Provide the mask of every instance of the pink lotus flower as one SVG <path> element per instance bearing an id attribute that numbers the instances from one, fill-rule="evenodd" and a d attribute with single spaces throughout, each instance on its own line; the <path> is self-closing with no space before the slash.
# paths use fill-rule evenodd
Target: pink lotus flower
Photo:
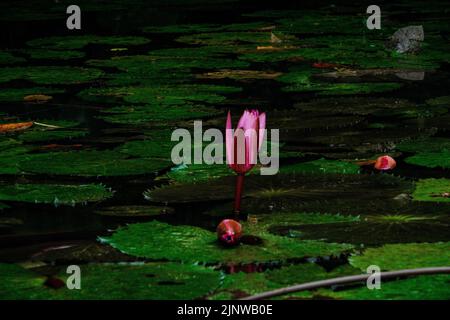
<path id="1" fill-rule="evenodd" d="M 385 155 L 386 156 L 382 156 L 378 157 L 374 165 L 374 167 L 378 170 L 382 170 L 382 171 L 394 169 L 396 166 L 396 162 L 392 157 Z"/>
<path id="2" fill-rule="evenodd" d="M 228 114 L 226 124 L 226 153 L 228 165 L 238 174 L 237 178 L 234 211 L 239 214 L 240 208 L 240 202 L 245 174 L 252 169 L 257 162 L 258 152 L 262 145 L 266 121 L 266 117 L 265 113 L 261 113 L 257 110 L 245 110 L 238 123 L 236 130 L 233 133 L 230 112 Z"/>

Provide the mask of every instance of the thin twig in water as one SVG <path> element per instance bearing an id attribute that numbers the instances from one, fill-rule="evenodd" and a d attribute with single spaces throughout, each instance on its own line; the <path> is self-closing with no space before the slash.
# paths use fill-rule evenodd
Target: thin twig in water
<path id="1" fill-rule="evenodd" d="M 265 292 L 240 299 L 241 300 L 257 300 L 266 299 L 290 293 L 320 288 L 321 287 L 329 287 L 334 285 L 361 282 L 365 281 L 373 274 L 360 274 L 362 275 L 347 276 L 312 282 L 296 285 Z M 381 272 L 380 275 L 381 279 L 386 279 L 407 276 L 412 276 L 436 274 L 450 274 L 450 267 L 433 267 L 431 268 L 426 268 L 408 269 L 386 272 Z"/>

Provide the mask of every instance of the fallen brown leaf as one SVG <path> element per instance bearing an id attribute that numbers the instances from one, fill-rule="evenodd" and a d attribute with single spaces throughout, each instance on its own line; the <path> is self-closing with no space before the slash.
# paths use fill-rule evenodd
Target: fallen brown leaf
<path id="1" fill-rule="evenodd" d="M 21 123 L 16 123 L 0 124 L 0 132 L 3 133 L 19 131 L 25 130 L 29 128 L 33 125 L 33 122 L 19 122 Z"/>

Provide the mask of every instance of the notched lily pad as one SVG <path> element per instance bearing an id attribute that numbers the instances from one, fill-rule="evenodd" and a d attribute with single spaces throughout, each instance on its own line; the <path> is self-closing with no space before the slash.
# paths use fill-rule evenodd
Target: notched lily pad
<path id="1" fill-rule="evenodd" d="M 111 237 L 101 239 L 115 248 L 130 255 L 152 259 L 166 259 L 174 261 L 217 263 L 245 263 L 278 260 L 284 261 L 289 259 L 339 254 L 344 251 L 351 250 L 353 246 L 347 245 L 326 244 L 319 241 L 298 241 L 291 239 L 277 236 L 261 231 L 254 235 L 259 237 L 263 240 L 262 244 L 255 245 L 243 244 L 230 248 L 225 248 L 219 244 L 215 233 L 201 228 L 190 226 L 172 226 L 168 224 L 156 221 L 146 223 L 132 224 L 118 229 Z M 164 247 L 160 245 L 161 241 L 165 243 Z"/>
<path id="2" fill-rule="evenodd" d="M 67 152 L 54 152 L 29 155 L 19 162 L 19 166 L 24 172 L 34 173 L 56 175 L 93 176 L 114 176 L 137 175 L 154 173 L 165 168 L 170 167 L 171 163 L 168 160 L 144 158 L 130 158 L 126 155 L 113 151 L 71 151 Z"/>
<path id="3" fill-rule="evenodd" d="M 78 203 L 97 202 L 112 197 L 113 192 L 102 185 L 91 184 L 77 185 L 47 184 L 16 184 L 12 185 L 6 185 L 0 186 L 0 200 L 3 201 L 28 202 L 37 203 L 46 203 L 58 205 L 74 205 Z"/>
<path id="4" fill-rule="evenodd" d="M 169 263 L 146 263 L 144 264 L 89 264 L 81 266 L 83 276 L 82 281 L 82 290 L 69 290 L 66 286 L 56 289 L 45 286 L 46 278 L 36 273 L 13 264 L 0 264 L 0 279 L 3 285 L 1 299 L 33 299 L 37 300 L 60 299 L 76 299 L 89 300 L 108 299 L 112 300 L 121 299 L 190 299 L 199 298 L 216 289 L 220 285 L 221 273 L 208 268 L 194 265 Z M 64 269 L 53 277 L 65 283 L 68 276 Z"/>
<path id="5" fill-rule="evenodd" d="M 148 44 L 151 41 L 147 38 L 134 36 L 107 36 L 85 35 L 80 36 L 59 36 L 34 39 L 27 42 L 27 45 L 33 47 L 60 50 L 69 50 L 80 49 L 89 44 L 105 45 L 112 46 L 128 46 Z"/>
<path id="6" fill-rule="evenodd" d="M 411 182 L 389 175 L 361 175 L 347 174 L 343 175 L 333 174 L 322 174 L 318 175 L 294 173 L 296 174 L 280 174 L 273 176 L 250 175 L 246 177 L 243 197 L 247 199 L 242 204 L 249 203 L 249 208 L 258 203 L 262 206 L 272 206 L 274 210 L 279 206 L 287 209 L 296 203 L 304 201 L 312 201 L 326 199 L 330 201 L 344 199 L 352 202 L 355 192 L 359 194 L 358 201 L 363 201 L 389 199 L 412 188 Z M 144 195 L 153 201 L 164 203 L 182 203 L 232 199 L 234 194 L 235 177 L 224 177 L 204 183 L 197 183 L 166 186 L 147 191 Z"/>
<path id="7" fill-rule="evenodd" d="M 366 272 L 368 265 L 378 265 L 383 270 L 391 270 L 447 266 L 450 260 L 450 242 L 439 242 L 435 243 L 419 243 L 397 244 L 387 244 L 378 248 L 367 248 L 362 255 L 355 255 L 350 258 L 350 264 Z"/>
<path id="8" fill-rule="evenodd" d="M 34 88 L 10 88 L 4 89 L 0 91 L 0 102 L 36 102 L 40 103 L 41 102 L 45 102 L 52 99 L 51 95 L 65 93 L 64 89 L 49 88 L 39 87 Z M 34 99 L 29 99 L 31 97 Z"/>
<path id="9" fill-rule="evenodd" d="M 442 178 L 443 179 L 436 179 L 431 178 L 427 179 L 422 179 L 418 180 L 415 184 L 415 189 L 412 195 L 414 200 L 420 201 L 443 202 L 450 202 L 450 180 Z"/>
<path id="10" fill-rule="evenodd" d="M 99 78 L 104 74 L 101 70 L 90 68 L 91 69 L 76 67 L 48 66 L 33 66 L 29 67 L 16 67 L 0 68 L 0 82 L 6 82 L 17 79 L 27 80 L 39 84 L 47 85 L 50 84 L 74 84 L 92 81 Z"/>
<path id="11" fill-rule="evenodd" d="M 169 207 L 157 206 L 151 206 L 127 205 L 125 206 L 114 206 L 102 208 L 94 212 L 100 215 L 106 216 L 119 217 L 145 217 L 158 216 L 173 213 L 174 209 Z"/>
<path id="12" fill-rule="evenodd" d="M 291 165 L 281 167 L 280 170 L 281 173 L 297 173 L 295 172 L 304 173 L 321 173 L 328 174 L 326 173 L 345 174 L 355 174 L 359 173 L 360 169 L 358 165 L 349 162 L 334 160 L 329 160 L 322 158 L 314 161 L 299 163 Z"/>

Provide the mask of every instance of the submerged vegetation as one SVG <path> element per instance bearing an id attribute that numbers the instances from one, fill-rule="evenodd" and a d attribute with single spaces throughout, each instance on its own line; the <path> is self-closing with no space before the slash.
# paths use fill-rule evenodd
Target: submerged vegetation
<path id="1" fill-rule="evenodd" d="M 97 29 L 74 35 L 53 35 L 38 31 L 4 41 L 0 56 L 0 240 L 27 247 L 5 263 L 0 260 L 0 299 L 234 299 L 295 284 L 364 273 L 369 265 L 379 265 L 382 271 L 450 265 L 450 165 L 449 30 L 448 4 L 422 5 L 416 1 L 401 1 L 401 6 L 386 4 L 382 30 L 368 30 L 365 23 L 366 16 L 355 7 L 294 10 L 257 9 L 234 13 L 219 23 L 207 23 L 183 11 L 164 22 L 158 9 L 151 7 L 157 25 L 141 17 L 118 0 L 103 4 L 118 14 L 99 19 Z M 193 122 L 202 119 L 203 130 L 214 128 L 224 129 L 228 110 L 235 125 L 243 109 L 258 109 L 267 115 L 266 128 L 280 130 L 280 167 L 277 175 L 261 176 L 262 163 L 248 169 L 242 193 L 241 216 L 232 215 L 236 173 L 225 164 L 171 163 L 172 131 L 178 128 L 192 131 Z M 280 296 L 284 299 L 450 299 L 448 274 L 394 279 L 383 284 L 382 290 L 367 290 L 365 286 L 330 287 Z M 5 5 L 0 4 L 0 21 L 25 21 L 32 26 L 62 18 L 58 11 L 32 1 L 35 8 L 11 3 L 14 14 L 8 14 Z M 413 24 L 422 24 L 426 34 L 420 51 L 410 54 L 398 54 L 385 46 L 386 40 L 399 28 Z M 226 248 L 218 242 L 214 230 L 221 219 L 233 217 L 243 224 L 241 244 Z M 83 270 L 83 290 L 66 289 L 66 266 L 76 260 Z M 385 156 L 395 159 L 396 166 L 377 171 L 376 159 Z M 94 18 L 101 10 L 97 3 L 82 0 L 84 10 Z M 181 1 L 157 1 L 156 7 L 177 4 L 185 8 Z M 73 241 L 59 245 L 59 241 L 68 237 Z M 117 24 L 117 32 L 111 32 L 111 23 Z M 193 146 L 191 152 L 202 150 L 203 146 Z M 2 246 L 0 257 L 9 255 Z M 216 141 L 225 152 L 223 141 Z"/>

